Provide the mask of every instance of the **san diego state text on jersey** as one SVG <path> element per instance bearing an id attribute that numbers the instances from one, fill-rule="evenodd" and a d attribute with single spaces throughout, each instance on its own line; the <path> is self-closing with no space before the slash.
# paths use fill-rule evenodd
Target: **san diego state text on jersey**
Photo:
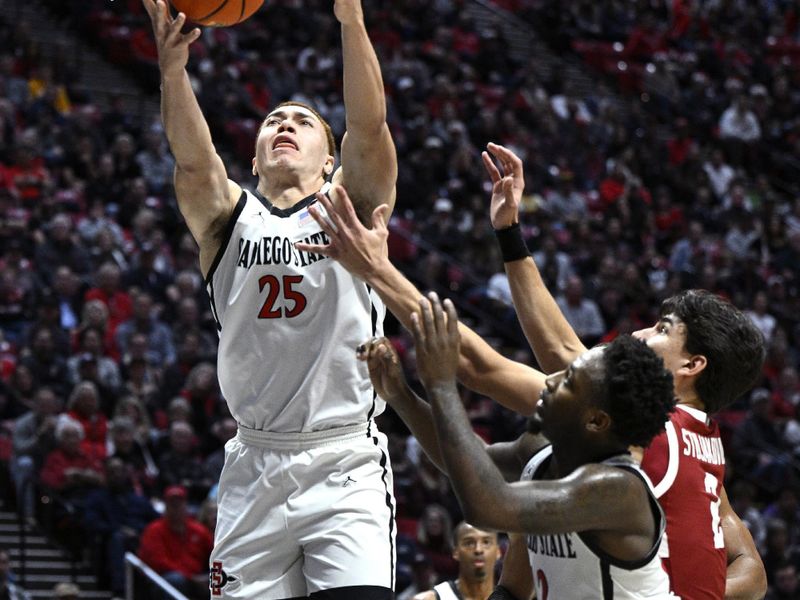
<path id="1" fill-rule="evenodd" d="M 303 252 L 296 249 L 294 245 L 296 240 L 281 236 L 267 236 L 256 239 L 239 238 L 237 267 L 248 269 L 255 265 L 277 265 L 284 264 L 304 267 L 327 257 L 315 253 Z M 302 242 L 309 244 L 329 244 L 330 240 L 322 230 L 302 239 Z"/>

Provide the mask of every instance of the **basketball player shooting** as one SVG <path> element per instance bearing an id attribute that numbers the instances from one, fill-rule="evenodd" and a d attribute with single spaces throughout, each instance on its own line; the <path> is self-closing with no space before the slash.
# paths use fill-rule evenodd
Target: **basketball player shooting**
<path id="1" fill-rule="evenodd" d="M 257 189 L 252 192 L 229 180 L 185 71 L 191 44 L 201 35 L 197 28 L 182 34 L 186 15 L 172 16 L 164 1 L 143 0 L 155 34 L 161 80 L 161 107 L 166 134 L 176 162 L 175 187 L 179 208 L 200 250 L 200 261 L 220 339 L 218 365 L 221 390 L 238 425 L 238 434 L 226 445 L 226 459 L 219 485 L 219 511 L 209 576 L 212 598 L 382 600 L 391 598 L 394 584 L 394 543 L 392 483 L 385 438 L 371 420 L 385 408 L 373 391 L 365 365 L 354 360 L 354 350 L 362 340 L 380 334 L 385 308 L 366 286 L 335 261 L 294 248 L 297 241 L 322 241 L 327 237 L 308 212 L 317 192 L 326 192 L 330 182 L 345 184 L 364 223 L 378 204 L 395 205 L 396 154 L 385 119 L 386 111 L 380 67 L 367 35 L 360 0 L 335 0 L 333 9 L 342 31 L 344 98 L 347 131 L 341 143 L 341 166 L 334 171 L 335 142 L 329 126 L 313 108 L 292 101 L 280 105 L 267 115 L 257 134 L 251 172 L 258 177 Z"/>

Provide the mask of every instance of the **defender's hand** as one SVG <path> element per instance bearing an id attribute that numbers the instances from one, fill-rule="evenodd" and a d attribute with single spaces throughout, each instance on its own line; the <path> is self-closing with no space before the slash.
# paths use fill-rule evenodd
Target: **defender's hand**
<path id="1" fill-rule="evenodd" d="M 361 224 L 346 190 L 342 186 L 334 185 L 331 191 L 332 200 L 319 192 L 316 197 L 325 214 L 315 205 L 309 206 L 309 212 L 329 238 L 331 243 L 324 245 L 307 244 L 299 242 L 295 244 L 296 248 L 302 251 L 317 253 L 336 259 L 351 273 L 364 280 L 368 280 L 370 275 L 380 268 L 381 263 L 388 260 L 388 248 L 387 241 L 389 233 L 386 223 L 389 211 L 388 205 L 383 204 L 374 209 L 372 216 L 372 229 L 368 229 Z"/>
<path id="2" fill-rule="evenodd" d="M 373 339 L 359 347 L 357 351 L 358 359 L 367 362 L 371 381 L 378 395 L 390 404 L 395 400 L 402 397 L 408 387 L 406 382 L 397 352 L 389 340 L 384 337 Z"/>
<path id="3" fill-rule="evenodd" d="M 520 158 L 510 150 L 500 145 L 490 143 L 486 146 L 489 152 L 482 152 L 482 160 L 493 184 L 490 211 L 491 222 L 494 229 L 500 229 L 508 227 L 518 222 L 518 213 L 524 186 L 523 164 Z M 502 170 L 502 174 L 493 161 L 492 156 L 498 162 Z"/>
<path id="4" fill-rule="evenodd" d="M 455 383 L 459 357 L 460 335 L 458 329 L 458 318 L 453 302 L 446 298 L 443 308 L 436 293 L 432 292 L 427 298 L 421 298 L 419 302 L 420 310 L 412 314 L 412 326 L 415 342 L 419 376 L 427 389 L 438 383 Z"/>

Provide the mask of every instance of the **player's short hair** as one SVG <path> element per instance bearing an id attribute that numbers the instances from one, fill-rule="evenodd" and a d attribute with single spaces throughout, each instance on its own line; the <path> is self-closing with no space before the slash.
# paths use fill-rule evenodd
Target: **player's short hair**
<path id="1" fill-rule="evenodd" d="M 480 529 L 481 531 L 485 531 L 493 535 L 497 540 L 497 533 L 493 531 L 487 531 L 476 527 L 467 522 L 462 520 L 454 527 L 453 534 L 454 543 L 457 545 L 461 537 L 468 528 Z"/>
<path id="2" fill-rule="evenodd" d="M 663 431 L 670 414 L 674 410 L 675 402 L 672 374 L 665 368 L 663 360 L 643 341 L 628 335 L 618 337 L 604 348 L 603 356 L 604 384 L 603 407 L 612 419 L 611 431 L 623 444 L 646 447 L 656 435 Z"/>
<path id="3" fill-rule="evenodd" d="M 664 300 L 659 311 L 661 315 L 674 314 L 684 322 L 686 327 L 685 351 L 693 355 L 704 355 L 707 361 L 706 366 L 697 378 L 695 389 L 707 412 L 714 413 L 724 408 L 750 389 L 760 377 L 766 352 L 763 335 L 748 317 L 726 300 L 705 290 L 687 290 Z"/>
<path id="4" fill-rule="evenodd" d="M 335 156 L 336 148 L 336 142 L 331 128 L 327 121 L 323 118 L 319 112 L 311 106 L 303 102 L 297 101 L 286 101 L 277 105 L 270 113 L 282 107 L 291 106 L 299 106 L 311 112 L 321 123 L 325 132 L 328 144 L 328 151 L 330 155 Z"/>

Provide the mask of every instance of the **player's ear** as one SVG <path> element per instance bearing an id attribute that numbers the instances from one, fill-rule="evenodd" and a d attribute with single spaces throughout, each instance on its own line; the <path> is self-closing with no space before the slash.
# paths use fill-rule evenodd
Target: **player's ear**
<path id="1" fill-rule="evenodd" d="M 707 366 L 707 360 L 705 356 L 701 355 L 693 355 L 684 361 L 684 362 L 678 369 L 676 374 L 686 377 L 698 376 Z"/>
<path id="2" fill-rule="evenodd" d="M 601 433 L 608 430 L 611 425 L 611 418 L 606 412 L 598 408 L 593 408 L 589 410 L 585 424 L 587 430 L 592 433 Z"/>
<path id="3" fill-rule="evenodd" d="M 256 167 L 256 159 L 257 158 L 253 157 L 252 162 L 252 173 L 255 177 L 256 176 L 258 175 Z"/>

